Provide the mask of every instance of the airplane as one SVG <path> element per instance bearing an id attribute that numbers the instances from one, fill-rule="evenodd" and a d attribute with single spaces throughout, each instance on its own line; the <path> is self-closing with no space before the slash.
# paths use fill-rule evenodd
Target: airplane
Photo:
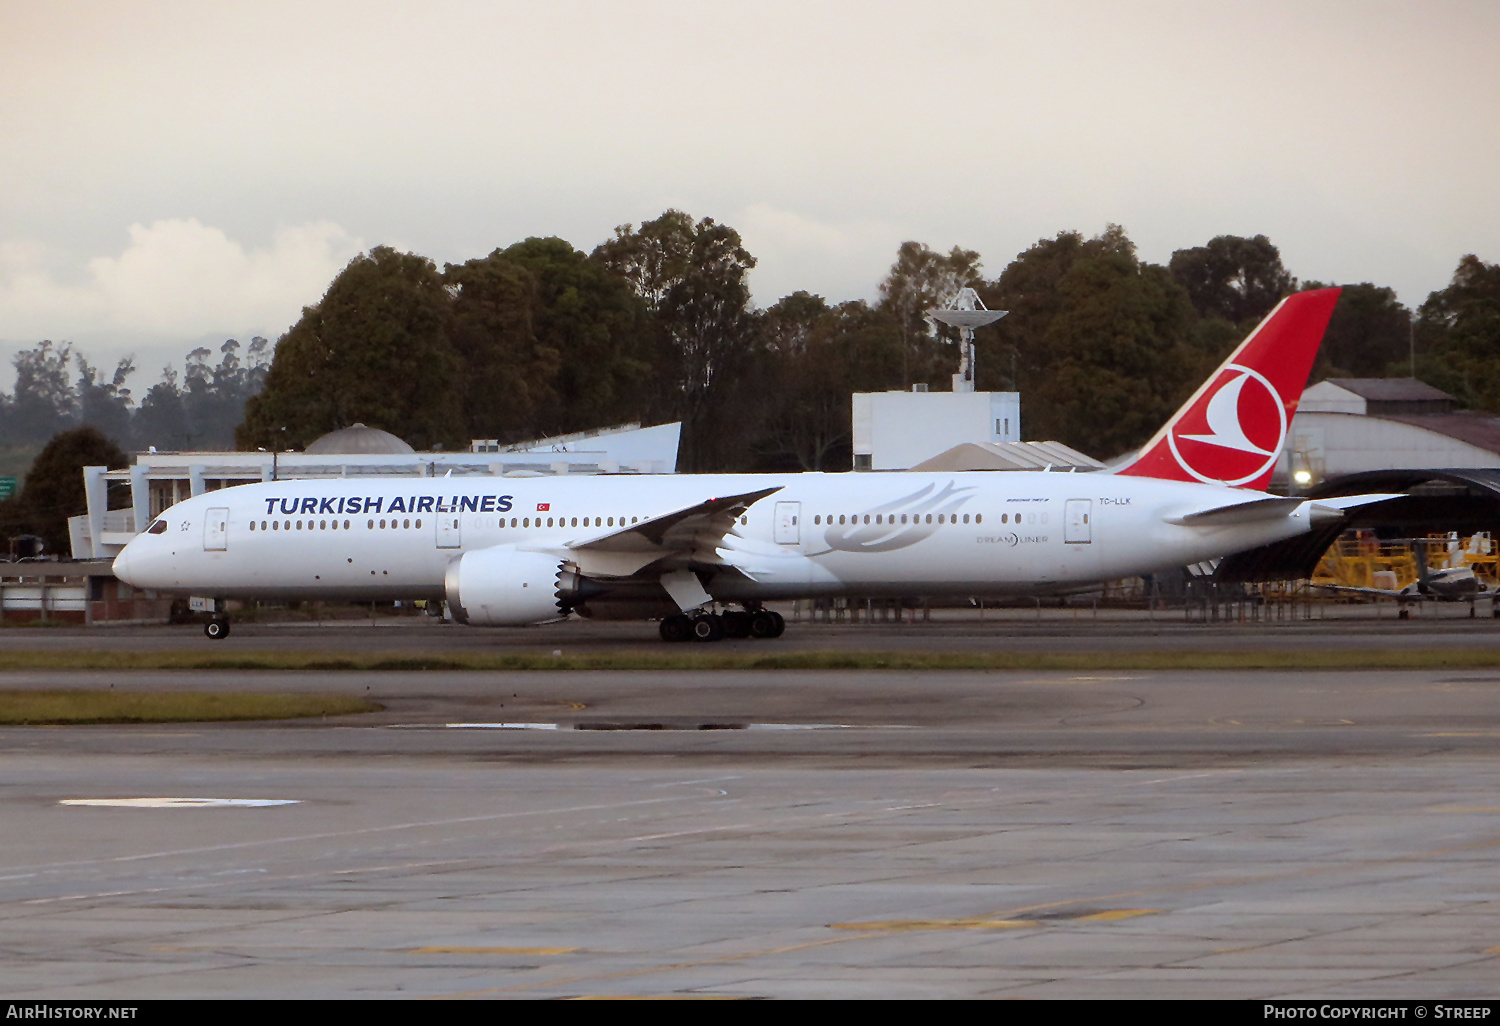
<path id="1" fill-rule="evenodd" d="M 1409 544 L 1413 547 L 1418 579 L 1399 589 L 1388 589 L 1339 585 L 1316 585 L 1321 590 L 1394 599 L 1398 602 L 1398 619 L 1410 619 L 1409 605 L 1425 601 L 1468 602 L 1470 618 L 1475 616 L 1475 602 L 1481 595 L 1490 594 L 1494 616 L 1500 617 L 1500 594 L 1478 577 L 1472 567 L 1467 566 L 1429 569 L 1428 545 L 1436 539 L 1424 538 L 1390 539 L 1395 544 Z"/>
<path id="2" fill-rule="evenodd" d="M 843 596 L 993 597 L 1064 592 L 1165 567 L 1188 565 L 1302 534 L 1355 506 L 1391 496 L 1355 496 L 1313 501 L 1264 492 L 1340 289 L 1296 293 L 1279 304 L 1135 457 L 1112 472 L 1072 473 L 900 472 L 496 478 L 475 476 L 278 481 L 238 486 L 195 496 L 169 508 L 125 546 L 114 562 L 116 576 L 137 588 L 214 598 L 215 613 L 204 629 L 211 640 L 228 636 L 227 599 L 442 601 L 459 624 L 518 627 L 567 617 L 657 620 L 664 641 L 777 637 L 786 626 L 768 601 Z"/>

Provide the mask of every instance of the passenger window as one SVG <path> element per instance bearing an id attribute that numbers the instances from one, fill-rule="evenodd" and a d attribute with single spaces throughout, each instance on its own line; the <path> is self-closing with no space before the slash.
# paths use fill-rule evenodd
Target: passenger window
<path id="1" fill-rule="evenodd" d="M 418 518 L 415 522 L 415 529 L 421 529 L 422 525 L 422 521 Z"/>
<path id="2" fill-rule="evenodd" d="M 970 518 L 968 514 L 964 514 L 961 521 L 965 524 L 969 523 Z"/>
<path id="3" fill-rule="evenodd" d="M 975 523 L 978 524 L 982 523 L 982 514 L 975 514 L 974 519 Z"/>
<path id="4" fill-rule="evenodd" d="M 254 532 L 256 529 L 256 523 L 253 521 L 251 521 L 249 526 L 251 531 Z M 154 531 L 154 524 L 153 527 L 149 529 L 147 533 L 161 533 Z"/>
<path id="5" fill-rule="evenodd" d="M 411 528 L 411 523 L 409 519 L 403 519 L 403 527 L 407 529 Z"/>

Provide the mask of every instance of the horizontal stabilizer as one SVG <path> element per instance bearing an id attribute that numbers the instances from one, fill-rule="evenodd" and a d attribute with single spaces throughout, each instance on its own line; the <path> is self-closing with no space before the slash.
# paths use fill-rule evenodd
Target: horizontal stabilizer
<path id="1" fill-rule="evenodd" d="M 1314 500 L 1317 505 L 1343 511 L 1361 506 L 1394 499 L 1410 497 L 1405 493 L 1374 493 L 1345 496 L 1336 496 L 1319 498 Z"/>
<path id="2" fill-rule="evenodd" d="M 1212 528 L 1279 519 L 1291 515 L 1308 500 L 1300 498 L 1273 497 L 1260 498 L 1199 511 L 1168 519 L 1169 523 L 1182 526 Z"/>

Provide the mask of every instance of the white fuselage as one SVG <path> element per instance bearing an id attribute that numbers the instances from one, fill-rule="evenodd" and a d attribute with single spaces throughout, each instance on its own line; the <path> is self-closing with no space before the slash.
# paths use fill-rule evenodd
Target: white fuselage
<path id="1" fill-rule="evenodd" d="M 753 504 L 720 537 L 709 533 L 690 563 L 714 600 L 739 602 L 817 596 L 979 596 L 1056 591 L 1201 561 L 1301 534 L 1310 526 L 1307 505 L 1284 517 L 1225 526 L 1182 526 L 1168 521 L 1186 514 L 1253 499 L 1260 494 L 1241 489 L 1096 473 L 898 473 L 843 474 L 401 478 L 302 480 L 245 485 L 202 494 L 172 507 L 125 548 L 115 563 L 119 577 L 138 587 L 221 598 L 345 599 L 442 598 L 448 565 L 463 554 L 499 546 L 553 554 L 599 580 L 624 580 L 642 571 L 645 560 L 589 551 L 588 541 L 718 496 L 779 488 Z"/>

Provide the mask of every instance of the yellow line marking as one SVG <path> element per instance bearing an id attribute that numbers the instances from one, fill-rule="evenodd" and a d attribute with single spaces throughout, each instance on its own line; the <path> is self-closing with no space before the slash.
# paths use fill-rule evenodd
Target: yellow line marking
<path id="1" fill-rule="evenodd" d="M 1417 735 L 1418 737 L 1439 738 L 1481 738 L 1500 737 L 1500 731 L 1452 731 L 1444 732 L 1429 733 Z"/>
<path id="2" fill-rule="evenodd" d="M 832 929 L 887 932 L 956 929 L 1008 929 L 1040 926 L 1040 922 L 1027 920 L 970 918 L 972 919 L 902 920 L 829 924 Z"/>
<path id="3" fill-rule="evenodd" d="M 434 996 L 438 1000 L 475 997 L 489 994 L 510 993 L 547 987 L 562 987 L 596 980 L 629 978 L 712 965 L 723 965 L 803 951 L 876 937 L 884 930 L 850 931 L 834 936 L 771 948 L 755 949 L 687 962 L 666 963 L 607 973 L 596 973 Z M 1217 886 L 1230 886 L 1309 877 L 1348 869 L 1351 863 L 1341 862 L 1291 870 L 1227 876 L 1181 884 L 1152 886 L 1093 896 L 1089 898 L 1073 898 L 1016 908 L 991 916 L 998 921 L 1002 916 L 1030 912 L 1088 901 L 1094 904 L 1152 894 L 1189 893 Z M 1402 865 L 1464 852 L 1471 852 L 1500 846 L 1500 836 L 1478 841 L 1406 855 L 1376 859 L 1354 860 L 1353 864 L 1363 866 Z"/>
<path id="4" fill-rule="evenodd" d="M 557 955 L 573 953 L 580 949 L 573 947 L 540 947 L 480 946 L 426 946 L 405 950 L 412 954 L 461 954 L 484 955 Z"/>
<path id="5" fill-rule="evenodd" d="M 1488 954 L 1500 954 L 1500 945 L 1495 947 L 1487 948 L 1481 953 Z"/>
<path id="6" fill-rule="evenodd" d="M 1103 911 L 1098 913 L 1077 917 L 1076 921 L 1116 921 L 1160 913 L 1158 909 L 1118 909 Z"/>
<path id="7" fill-rule="evenodd" d="M 1442 806 L 1435 807 L 1430 811 L 1437 812 L 1469 813 L 1476 812 L 1500 812 L 1500 806 Z"/>

